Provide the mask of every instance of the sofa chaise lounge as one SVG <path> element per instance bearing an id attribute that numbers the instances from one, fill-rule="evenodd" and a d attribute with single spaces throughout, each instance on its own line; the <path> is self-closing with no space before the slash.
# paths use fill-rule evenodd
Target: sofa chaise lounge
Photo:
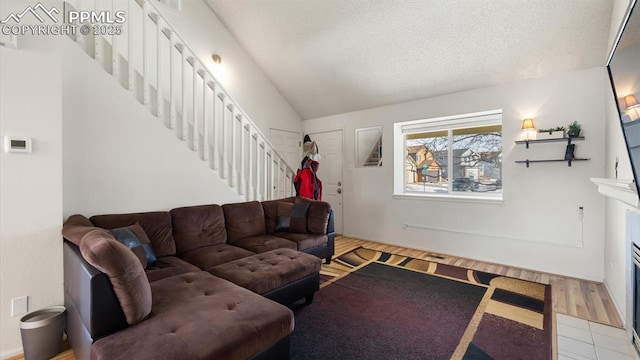
<path id="1" fill-rule="evenodd" d="M 289 359 L 289 338 L 294 326 L 293 313 L 286 305 L 303 298 L 310 304 L 319 286 L 319 273 L 322 258 L 329 263 L 334 252 L 333 213 L 328 203 L 299 198 L 289 198 L 275 201 L 182 207 L 167 211 L 91 216 L 74 215 L 68 218 L 63 227 L 64 245 L 64 287 L 67 312 L 67 336 L 77 359 Z"/>

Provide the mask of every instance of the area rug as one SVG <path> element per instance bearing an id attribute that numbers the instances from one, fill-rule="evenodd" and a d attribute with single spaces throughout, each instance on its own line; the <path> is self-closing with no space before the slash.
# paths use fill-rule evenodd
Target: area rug
<path id="1" fill-rule="evenodd" d="M 372 250 L 360 247 L 334 259 L 331 267 L 323 269 L 322 276 L 323 284 L 312 305 L 295 308 L 295 328 L 291 340 L 291 358 L 296 360 L 309 359 L 528 359 L 536 360 L 552 359 L 552 336 L 551 287 L 546 285 L 424 260 Z"/>

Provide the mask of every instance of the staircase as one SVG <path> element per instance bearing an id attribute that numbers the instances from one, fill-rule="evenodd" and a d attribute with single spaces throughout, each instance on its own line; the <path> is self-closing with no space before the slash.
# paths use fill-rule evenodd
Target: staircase
<path id="1" fill-rule="evenodd" d="M 382 136 L 381 134 L 373 146 L 363 166 L 382 166 Z"/>
<path id="2" fill-rule="evenodd" d="M 246 201 L 262 201 L 282 198 L 295 195 L 293 184 L 294 172 L 277 153 L 264 135 L 242 109 L 225 90 L 161 12 L 155 0 L 108 0 L 94 1 L 78 0 L 65 2 L 65 8 L 81 11 L 124 11 L 127 19 L 118 32 L 115 26 L 105 26 L 105 34 L 95 35 L 92 30 L 87 34 L 82 34 L 82 24 L 77 24 L 76 34 L 70 36 L 91 57 L 139 102 L 158 118 L 158 122 L 168 128 L 196 154 L 198 158 L 220 177 Z"/>

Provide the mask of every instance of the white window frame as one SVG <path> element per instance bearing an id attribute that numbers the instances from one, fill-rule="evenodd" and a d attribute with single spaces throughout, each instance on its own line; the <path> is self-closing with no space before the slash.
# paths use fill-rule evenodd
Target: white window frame
<path id="1" fill-rule="evenodd" d="M 406 191 L 405 176 L 405 163 L 407 152 L 405 135 L 412 133 L 448 130 L 449 140 L 449 152 L 452 148 L 452 142 L 451 129 L 495 125 L 502 125 L 502 109 L 434 118 L 399 122 L 394 124 L 394 182 L 393 197 L 399 198 L 435 200 L 484 202 L 491 203 L 503 203 L 503 193 L 495 194 L 480 194 L 450 191 L 453 183 L 449 182 L 447 193 L 418 193 Z M 448 155 L 448 169 L 452 169 L 453 161 L 452 157 Z"/>

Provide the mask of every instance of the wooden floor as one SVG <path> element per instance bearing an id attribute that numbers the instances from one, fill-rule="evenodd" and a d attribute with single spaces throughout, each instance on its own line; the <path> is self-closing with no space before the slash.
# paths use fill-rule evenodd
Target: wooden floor
<path id="1" fill-rule="evenodd" d="M 50 359 L 57 360 L 75 360 L 75 357 L 73 351 L 70 347 L 68 342 L 65 340 L 63 344 L 63 352 L 52 358 Z M 24 360 L 24 355 L 22 354 L 20 355 L 19 355 L 7 358 L 4 360 Z"/>
<path id="2" fill-rule="evenodd" d="M 336 256 L 346 253 L 360 246 L 364 246 L 373 250 L 383 251 L 405 256 L 458 266 L 481 271 L 503 275 L 552 285 L 553 311 L 587 320 L 617 327 L 622 327 L 622 322 L 603 284 L 589 281 L 517 268 L 430 252 L 351 238 L 339 237 L 335 240 Z M 66 344 L 67 349 L 52 359 L 57 360 L 75 360 L 73 352 Z M 24 356 L 19 355 L 6 360 L 24 360 Z"/>
<path id="3" fill-rule="evenodd" d="M 441 254 L 368 241 L 344 237 L 338 237 L 336 241 L 336 255 L 343 254 L 362 245 L 373 250 L 383 251 L 416 258 L 502 275 L 552 285 L 553 310 L 556 312 L 611 326 L 622 327 L 622 322 L 603 283 L 595 282 L 523 269 Z"/>

